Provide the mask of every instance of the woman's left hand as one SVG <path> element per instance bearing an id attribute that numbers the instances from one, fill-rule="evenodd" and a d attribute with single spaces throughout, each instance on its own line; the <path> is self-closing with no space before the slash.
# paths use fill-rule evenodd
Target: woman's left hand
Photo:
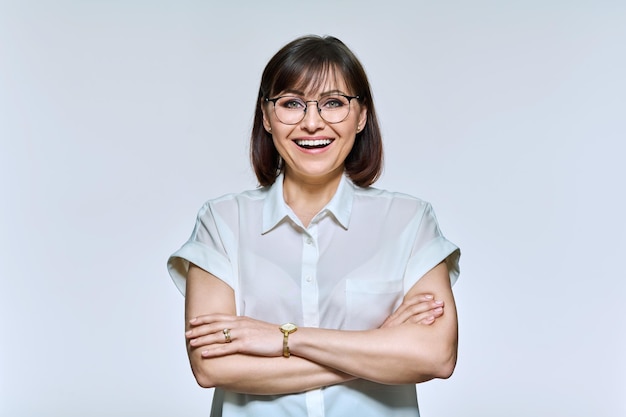
<path id="1" fill-rule="evenodd" d="M 419 294 L 415 296 L 405 297 L 402 303 L 385 321 L 380 327 L 383 328 L 388 327 L 392 327 L 407 323 L 430 325 L 434 323 L 436 319 L 442 316 L 444 311 L 444 302 L 440 300 L 435 300 L 433 294 Z"/>
<path id="2" fill-rule="evenodd" d="M 243 316 L 238 316 L 219 314 L 210 314 L 194 318 L 189 322 L 190 328 L 185 334 L 191 348 L 202 348 L 202 356 L 206 358 L 224 356 L 236 353 L 268 357 L 275 357 L 282 356 L 282 336 L 279 329 L 279 325 L 269 323 Z"/>

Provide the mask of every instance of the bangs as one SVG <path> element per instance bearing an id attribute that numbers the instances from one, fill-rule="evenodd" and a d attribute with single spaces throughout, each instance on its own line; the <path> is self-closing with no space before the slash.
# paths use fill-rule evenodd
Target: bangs
<path id="1" fill-rule="evenodd" d="M 340 85 L 351 91 L 342 91 L 346 94 L 355 94 L 352 84 L 338 63 L 330 61 L 329 59 L 317 59 L 309 57 L 308 61 L 300 60 L 295 60 L 288 65 L 284 65 L 280 71 L 276 73 L 273 84 L 270 89 L 270 96 L 274 97 L 286 91 L 300 92 L 303 94 L 310 92 L 321 92 L 339 89 Z"/>

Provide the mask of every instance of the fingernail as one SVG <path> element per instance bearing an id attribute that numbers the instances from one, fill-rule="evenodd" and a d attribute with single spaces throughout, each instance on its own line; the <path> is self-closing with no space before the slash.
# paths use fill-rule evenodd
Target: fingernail
<path id="1" fill-rule="evenodd" d="M 425 295 L 425 299 L 433 299 L 433 296 L 431 295 Z"/>
<path id="2" fill-rule="evenodd" d="M 192 331 L 190 330 L 189 330 L 185 332 L 186 337 L 187 336 L 191 335 Z"/>
<path id="3" fill-rule="evenodd" d="M 188 322 L 193 323 L 197 321 L 197 318 L 193 317 L 195 318 L 193 318 Z"/>
<path id="4" fill-rule="evenodd" d="M 437 305 L 442 305 L 445 303 L 441 300 L 436 300 L 435 303 Z"/>
<path id="5" fill-rule="evenodd" d="M 433 311 L 437 313 L 441 313 L 443 311 L 442 307 L 439 307 L 433 310 Z"/>

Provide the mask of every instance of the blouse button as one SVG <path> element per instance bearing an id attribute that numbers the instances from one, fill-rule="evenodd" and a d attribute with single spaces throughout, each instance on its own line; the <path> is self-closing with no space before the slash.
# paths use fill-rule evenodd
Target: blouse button
<path id="1" fill-rule="evenodd" d="M 306 282 L 310 283 L 311 281 L 312 283 L 312 278 L 311 276 L 307 276 L 306 278 Z"/>
<path id="2" fill-rule="evenodd" d="M 308 239 L 307 237 L 306 243 L 310 245 L 313 244 L 313 239 L 309 237 Z"/>

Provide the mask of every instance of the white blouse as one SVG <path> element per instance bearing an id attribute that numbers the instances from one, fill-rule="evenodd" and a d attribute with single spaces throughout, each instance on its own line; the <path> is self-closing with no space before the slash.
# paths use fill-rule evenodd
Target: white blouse
<path id="1" fill-rule="evenodd" d="M 361 330 L 377 328 L 398 307 L 407 291 L 427 272 L 442 261 L 446 260 L 452 285 L 459 276 L 459 249 L 441 234 L 431 205 L 411 196 L 371 188 L 359 188 L 344 176 L 334 197 L 305 228 L 283 199 L 282 175 L 273 186 L 224 196 L 207 202 L 200 208 L 191 238 L 167 260 L 169 272 L 179 290 L 184 294 L 186 273 L 190 262 L 216 276 L 234 289 L 238 314 L 278 324 L 293 322 L 300 326 L 347 330 Z M 268 396 L 239 394 L 216 389 L 211 417 L 272 416 L 342 417 L 349 415 L 364 417 L 418 417 L 419 413 L 414 385 L 382 385 L 361 379 L 299 394 Z"/>

